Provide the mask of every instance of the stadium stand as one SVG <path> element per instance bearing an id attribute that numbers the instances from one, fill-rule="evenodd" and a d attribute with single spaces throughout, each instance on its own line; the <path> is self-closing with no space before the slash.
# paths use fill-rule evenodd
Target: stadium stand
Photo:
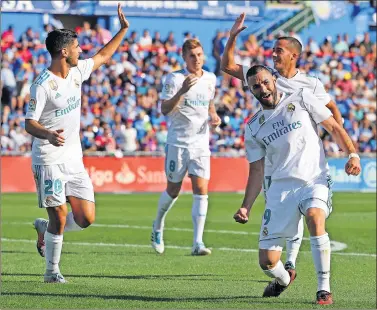
<path id="1" fill-rule="evenodd" d="M 181 51 L 173 32 L 164 39 L 152 29 L 148 29 L 141 33 L 131 31 L 122 45 L 108 64 L 100 68 L 83 87 L 81 136 L 83 149 L 87 153 L 95 151 L 119 152 L 150 151 L 162 151 L 167 137 L 167 120 L 159 111 L 159 94 L 166 74 L 182 67 Z M 339 33 L 336 39 L 325 37 L 322 41 L 309 38 L 304 44 L 304 51 L 299 63 L 299 69 L 318 76 L 337 103 L 344 119 L 344 126 L 351 136 L 359 151 L 365 153 L 376 153 L 376 44 L 371 42 L 369 33 L 367 31 L 363 36 L 351 41 L 346 34 Z M 1 130 L 1 147 L 3 154 L 7 152 L 29 152 L 31 145 L 31 138 L 24 129 L 24 118 L 29 98 L 29 89 L 33 80 L 49 62 L 49 56 L 43 43 L 48 32 L 53 28 L 47 24 L 41 33 L 30 28 L 18 38 L 15 37 L 13 27 L 9 27 L 1 34 L 1 48 L 3 55 L 1 74 L 2 101 Z M 240 156 L 244 155 L 243 144 L 243 130 L 246 122 L 260 108 L 249 91 L 243 89 L 240 81 L 221 74 L 218 65 L 215 69 L 218 80 L 215 101 L 218 112 L 223 121 L 221 127 L 212 132 L 211 150 L 221 156 Z M 237 62 L 247 65 L 262 63 L 272 66 L 272 46 L 275 38 L 271 35 L 260 44 L 251 33 L 237 48 Z M 105 43 L 112 37 L 108 29 L 86 23 L 76 29 L 83 52 L 83 58 L 90 57 Z M 227 31 L 219 32 L 213 38 L 212 51 L 206 51 L 209 56 L 221 55 L 228 35 Z M 340 157 L 341 151 L 325 132 L 321 130 L 328 156 Z M 183 40 L 193 35 L 188 30 Z"/>

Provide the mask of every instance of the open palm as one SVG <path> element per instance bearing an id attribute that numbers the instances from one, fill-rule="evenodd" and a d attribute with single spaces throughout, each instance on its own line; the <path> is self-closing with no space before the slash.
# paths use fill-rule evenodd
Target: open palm
<path id="1" fill-rule="evenodd" d="M 230 31 L 230 35 L 232 36 L 236 36 L 242 31 L 248 27 L 244 26 L 244 22 L 246 15 L 245 13 L 242 13 L 236 20 Z"/>
<path id="2" fill-rule="evenodd" d="M 118 15 L 120 23 L 122 29 L 126 29 L 129 28 L 129 23 L 122 11 L 120 3 L 118 3 Z"/>

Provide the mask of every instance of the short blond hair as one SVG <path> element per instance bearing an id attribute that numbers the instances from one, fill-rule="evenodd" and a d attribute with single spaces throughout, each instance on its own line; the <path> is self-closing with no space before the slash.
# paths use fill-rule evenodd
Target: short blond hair
<path id="1" fill-rule="evenodd" d="M 199 47 L 203 48 L 199 40 L 195 39 L 189 39 L 185 41 L 182 47 L 182 55 L 184 56 L 188 51 L 196 48 Z"/>

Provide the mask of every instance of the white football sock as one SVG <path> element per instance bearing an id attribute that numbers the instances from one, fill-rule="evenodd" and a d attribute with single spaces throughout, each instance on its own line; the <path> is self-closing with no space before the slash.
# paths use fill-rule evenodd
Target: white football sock
<path id="1" fill-rule="evenodd" d="M 66 219 L 66 223 L 64 228 L 64 232 L 76 231 L 80 231 L 84 229 L 82 228 L 75 222 L 73 212 L 71 212 L 67 215 Z"/>
<path id="2" fill-rule="evenodd" d="M 298 233 L 291 239 L 287 239 L 286 244 L 286 255 L 287 253 L 286 262 L 291 261 L 295 267 L 296 261 L 297 257 L 302 241 L 304 229 L 304 224 L 303 217 L 301 217 L 298 227 Z"/>
<path id="3" fill-rule="evenodd" d="M 162 231 L 164 227 L 164 224 L 165 218 L 168 212 L 173 206 L 176 201 L 177 201 L 178 197 L 174 198 L 170 197 L 168 193 L 165 190 L 161 195 L 158 204 L 158 209 L 156 218 L 154 224 L 154 229 L 157 231 Z"/>
<path id="4" fill-rule="evenodd" d="M 331 251 L 330 240 L 327 233 L 325 235 L 319 236 L 310 237 L 311 249 L 318 280 L 318 287 L 317 291 L 324 290 L 330 293 L 330 267 Z"/>
<path id="5" fill-rule="evenodd" d="M 202 243 L 203 241 L 203 235 L 206 218 L 208 207 L 208 195 L 193 195 L 192 216 L 194 232 L 194 244 L 197 243 Z"/>
<path id="6" fill-rule="evenodd" d="M 272 278 L 276 278 L 279 284 L 283 285 L 284 286 L 288 286 L 290 282 L 290 276 L 289 274 L 285 269 L 283 264 L 280 259 L 279 261 L 273 269 L 265 270 L 262 271 L 268 276 Z"/>
<path id="7" fill-rule="evenodd" d="M 45 251 L 46 269 L 46 273 L 60 273 L 59 265 L 62 248 L 63 240 L 63 235 L 56 235 L 52 234 L 47 231 L 46 231 L 44 236 L 45 244 Z"/>

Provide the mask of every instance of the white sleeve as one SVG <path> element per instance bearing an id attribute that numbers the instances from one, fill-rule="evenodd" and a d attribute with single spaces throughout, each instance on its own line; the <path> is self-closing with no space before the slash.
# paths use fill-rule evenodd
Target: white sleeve
<path id="1" fill-rule="evenodd" d="M 248 125 L 247 124 L 245 131 L 245 142 L 246 156 L 249 163 L 255 162 L 261 159 L 266 156 L 266 151 L 265 147 L 261 144 L 252 136 L 251 131 Z"/>
<path id="2" fill-rule="evenodd" d="M 174 76 L 173 74 L 169 74 L 166 79 L 165 83 L 164 83 L 160 97 L 160 99 L 164 100 L 168 100 L 170 99 L 177 93 L 178 89 L 178 88 L 175 82 Z"/>
<path id="3" fill-rule="evenodd" d="M 90 75 L 92 72 L 94 64 L 94 60 L 91 58 L 89 58 L 85 60 L 79 60 L 78 63 L 77 67 L 81 74 L 82 78 L 82 82 L 86 80 L 90 77 Z"/>
<path id="4" fill-rule="evenodd" d="M 25 118 L 28 119 L 32 119 L 38 121 L 39 121 L 41 115 L 46 104 L 47 100 L 47 94 L 43 86 L 35 84 L 32 84 L 30 88 L 30 100 L 28 104 L 27 112 Z"/>
<path id="5" fill-rule="evenodd" d="M 322 82 L 317 78 L 316 79 L 316 84 L 314 90 L 314 95 L 325 105 L 326 105 L 332 100 L 331 96 L 327 93 Z"/>
<path id="6" fill-rule="evenodd" d="M 328 108 L 320 102 L 318 98 L 310 91 L 307 89 L 303 89 L 302 92 L 302 97 L 304 105 L 307 110 L 314 121 L 318 124 L 326 120 L 332 116 L 332 114 Z"/>

